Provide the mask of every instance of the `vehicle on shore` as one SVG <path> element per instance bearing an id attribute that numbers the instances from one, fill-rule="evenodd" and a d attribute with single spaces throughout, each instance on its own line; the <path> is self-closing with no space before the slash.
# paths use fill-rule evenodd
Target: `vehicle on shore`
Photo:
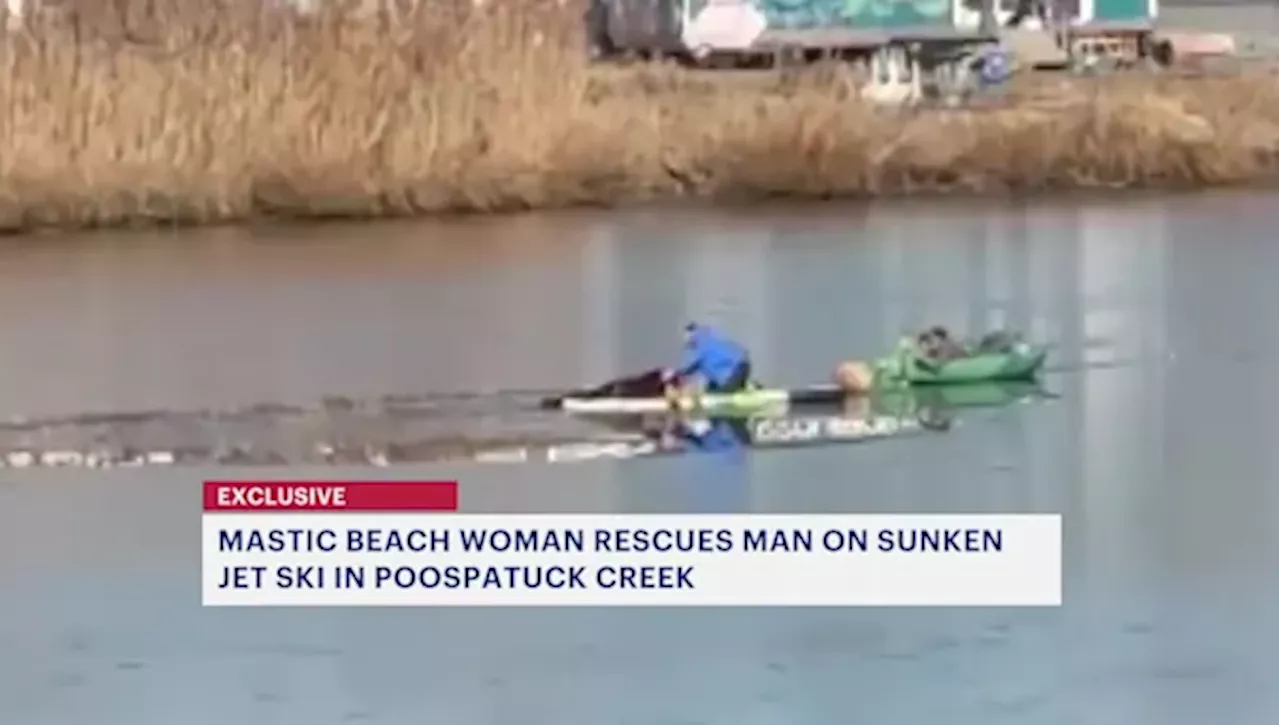
<path id="1" fill-rule="evenodd" d="M 930 95 L 948 96 L 971 86 L 992 47 L 1008 48 L 1020 67 L 1040 68 L 1130 66 L 1148 59 L 1164 64 L 1167 48 L 1155 34 L 1159 0 L 880 0 L 858 4 L 829 0 L 590 0 L 584 19 L 591 55 L 602 61 L 628 57 L 673 58 L 697 67 L 731 68 L 838 59 L 855 67 L 864 77 L 864 95 L 883 101 L 915 101 Z"/>

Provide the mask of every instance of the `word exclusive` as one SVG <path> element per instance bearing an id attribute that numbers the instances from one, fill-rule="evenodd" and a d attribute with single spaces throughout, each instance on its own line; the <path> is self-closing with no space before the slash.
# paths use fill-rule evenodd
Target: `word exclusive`
<path id="1" fill-rule="evenodd" d="M 260 482 L 227 482 L 211 481 L 204 484 L 204 508 L 206 512 L 223 511 L 326 511 L 343 510 L 372 512 L 379 511 L 457 511 L 457 482 L 294 482 L 282 481 Z"/>
<path id="2" fill-rule="evenodd" d="M 457 513 L 457 484 L 442 482 L 207 482 L 202 537 L 204 605 L 213 606 L 1055 606 L 1061 604 L 1061 519 L 1055 515 L 477 515 Z"/>

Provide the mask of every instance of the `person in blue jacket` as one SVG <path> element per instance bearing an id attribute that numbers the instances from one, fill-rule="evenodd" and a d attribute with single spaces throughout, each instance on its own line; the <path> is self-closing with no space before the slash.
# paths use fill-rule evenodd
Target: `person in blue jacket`
<path id="1" fill-rule="evenodd" d="M 703 379 L 705 392 L 728 393 L 741 391 L 749 385 L 752 371 L 749 354 L 744 347 L 707 326 L 691 323 L 685 326 L 685 343 L 683 355 L 677 367 L 664 371 L 664 381 L 670 384 L 696 374 Z"/>

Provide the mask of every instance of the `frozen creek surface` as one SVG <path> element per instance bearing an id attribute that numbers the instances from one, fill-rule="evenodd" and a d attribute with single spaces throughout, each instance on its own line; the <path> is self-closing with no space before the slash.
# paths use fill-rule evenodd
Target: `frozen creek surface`
<path id="1" fill-rule="evenodd" d="M 265 401 L 305 404 L 330 396 L 542 388 L 592 381 L 669 357 L 678 325 L 692 316 L 717 321 L 751 344 L 768 380 L 796 384 L 825 379 L 835 359 L 876 353 L 903 331 L 935 322 L 966 332 L 1007 325 L 1054 344 L 1053 403 L 975 411 L 947 435 L 746 456 L 731 465 L 708 456 L 556 467 L 278 468 L 272 475 L 459 477 L 468 511 L 1062 512 L 1066 531 L 1065 606 L 1054 610 L 207 610 L 199 607 L 199 480 L 262 472 L 226 469 L 0 471 L 0 722 L 22 725 L 329 723 L 762 724 L 871 722 L 1178 724 L 1276 722 L 1277 569 L 1275 460 L 1277 207 L 1274 193 L 982 206 L 971 202 L 718 211 L 593 213 L 436 223 L 23 240 L 0 250 L 0 329 L 6 334 L 0 396 L 11 413 L 57 415 L 93 411 L 227 407 Z M 506 415 L 468 417 L 475 433 L 500 435 L 516 424 Z"/>

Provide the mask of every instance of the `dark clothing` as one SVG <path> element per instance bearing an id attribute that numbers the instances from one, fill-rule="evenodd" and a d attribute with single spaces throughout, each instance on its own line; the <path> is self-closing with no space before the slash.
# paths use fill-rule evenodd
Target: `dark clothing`
<path id="1" fill-rule="evenodd" d="M 664 389 L 664 383 L 662 377 L 662 371 L 654 369 L 637 375 L 612 380 L 594 388 L 574 393 L 568 397 L 581 398 L 640 398 L 662 396 Z"/>
<path id="2" fill-rule="evenodd" d="M 708 380 L 706 391 L 710 393 L 734 393 L 744 390 L 751 381 L 751 364 L 747 361 L 743 361 L 734 367 L 733 371 L 721 385 Z"/>
<path id="3" fill-rule="evenodd" d="M 541 407 L 548 409 L 557 409 L 565 398 L 593 399 L 600 398 L 635 398 L 658 397 L 663 396 L 665 387 L 662 370 L 656 369 L 633 376 L 615 379 L 592 388 L 576 390 L 557 396 L 545 398 L 541 401 Z"/>
<path id="4" fill-rule="evenodd" d="M 918 336 L 917 344 L 920 352 L 925 358 L 935 362 L 944 362 L 968 356 L 968 351 L 960 344 L 954 341 L 945 329 L 940 327 L 934 327 Z"/>

